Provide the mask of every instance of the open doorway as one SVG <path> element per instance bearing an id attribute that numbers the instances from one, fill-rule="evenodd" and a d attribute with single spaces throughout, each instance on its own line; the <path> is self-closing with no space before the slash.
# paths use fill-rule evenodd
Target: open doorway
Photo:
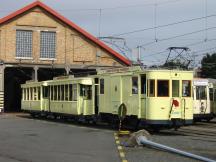
<path id="1" fill-rule="evenodd" d="M 10 67 L 6 67 L 4 73 L 4 111 L 7 112 L 17 112 L 21 111 L 21 84 L 25 83 L 27 80 L 31 80 L 32 78 L 32 73 L 33 69 L 31 68 Z"/>

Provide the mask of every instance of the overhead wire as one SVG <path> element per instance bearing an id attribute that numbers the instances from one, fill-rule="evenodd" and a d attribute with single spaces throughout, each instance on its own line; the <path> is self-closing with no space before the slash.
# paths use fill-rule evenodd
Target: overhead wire
<path id="1" fill-rule="evenodd" d="M 121 33 L 119 34 L 114 34 L 110 36 L 120 36 L 125 35 L 132 34 L 145 31 L 152 30 L 156 28 L 156 29 L 166 27 L 175 25 L 189 22 L 200 20 L 212 17 L 215 17 L 216 15 L 216 14 L 211 14 L 213 15 L 204 16 L 191 19 L 179 21 L 167 24 L 155 26 L 156 27 L 150 27 L 142 29 L 135 30 L 128 32 Z"/>

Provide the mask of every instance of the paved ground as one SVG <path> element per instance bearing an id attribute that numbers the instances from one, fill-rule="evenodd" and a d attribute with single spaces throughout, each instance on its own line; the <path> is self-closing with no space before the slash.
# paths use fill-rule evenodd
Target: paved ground
<path id="1" fill-rule="evenodd" d="M 0 162 L 72 162 L 116 162 L 120 161 L 120 160 L 113 135 L 113 131 L 109 130 L 99 129 L 84 127 L 80 127 L 69 124 L 64 124 L 53 122 L 44 121 L 25 118 L 16 117 L 11 115 L 0 115 Z"/>
<path id="2" fill-rule="evenodd" d="M 121 161 L 113 135 L 115 131 L 108 128 L 95 127 L 84 125 L 86 126 L 72 124 L 28 118 L 28 116 L 19 116 L 5 114 L 7 115 L 0 115 L 0 162 L 70 162 L 119 162 Z M 180 149 L 216 160 L 216 119 L 210 123 L 198 123 L 195 125 L 181 128 L 177 132 L 173 130 L 165 130 L 151 136 L 154 141 Z M 181 162 L 183 161 L 188 162 L 193 162 L 197 161 L 170 153 L 150 148 L 144 147 L 131 148 L 123 147 L 124 153 L 128 162 L 166 162 L 170 161 Z"/>
<path id="3" fill-rule="evenodd" d="M 180 129 L 177 131 L 171 130 L 161 131 L 160 133 L 154 134 L 151 136 L 153 141 L 156 142 L 170 146 L 171 146 L 175 148 L 183 150 L 199 155 L 216 160 L 216 120 L 215 120 L 210 123 L 197 123 L 196 125 L 184 127 Z M 191 159 L 187 158 L 177 155 L 159 150 L 154 149 L 145 147 L 140 147 L 136 148 L 124 148 L 125 150 L 126 157 L 129 162 L 166 162 L 170 161 L 181 162 L 183 161 L 188 162 L 194 162 L 198 160 L 196 160 Z"/>

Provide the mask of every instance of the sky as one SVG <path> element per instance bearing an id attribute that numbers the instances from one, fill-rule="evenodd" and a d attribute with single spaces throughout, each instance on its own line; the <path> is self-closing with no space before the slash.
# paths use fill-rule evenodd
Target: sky
<path id="1" fill-rule="evenodd" d="M 145 65 L 156 65 L 164 63 L 169 53 L 168 48 L 171 47 L 188 47 L 189 51 L 183 55 L 186 58 L 191 58 L 195 61 L 196 65 L 199 65 L 201 59 L 207 52 L 212 53 L 216 51 L 216 0 L 105 0 L 55 0 L 42 0 L 42 2 L 46 4 L 78 25 L 90 33 L 97 37 L 114 37 L 115 39 L 100 38 L 116 50 L 130 59 L 135 60 L 137 59 L 137 47 L 140 46 L 140 58 Z M 34 2 L 34 0 L 0 0 L 0 17 L 3 17 L 16 10 L 21 8 L 30 3 Z M 173 51 L 170 56 L 174 57 L 178 55 Z"/>

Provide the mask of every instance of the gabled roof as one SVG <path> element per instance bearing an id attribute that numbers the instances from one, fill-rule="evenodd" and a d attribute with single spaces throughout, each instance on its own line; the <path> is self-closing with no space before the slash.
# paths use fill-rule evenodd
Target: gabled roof
<path id="1" fill-rule="evenodd" d="M 74 23 L 60 14 L 43 3 L 39 1 L 36 1 L 28 5 L 23 8 L 16 11 L 1 19 L 0 20 L 0 25 L 1 25 L 26 12 L 33 8 L 38 7 L 40 7 L 45 10 L 52 15 L 69 26 L 70 27 L 74 29 L 93 42 L 106 51 L 112 55 L 120 61 L 126 65 L 131 65 L 131 62 L 127 59 L 117 52 L 115 51 L 104 43 L 83 29 L 78 26 Z"/>

